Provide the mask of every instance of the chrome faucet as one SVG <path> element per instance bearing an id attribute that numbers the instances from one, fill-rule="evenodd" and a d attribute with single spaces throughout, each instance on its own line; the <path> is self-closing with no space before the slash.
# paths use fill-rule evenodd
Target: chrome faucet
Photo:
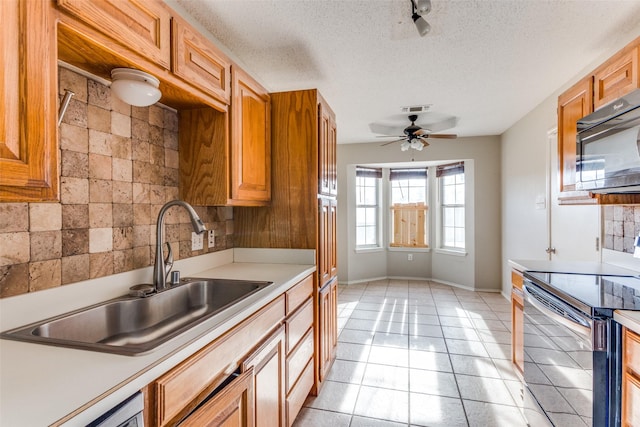
<path id="1" fill-rule="evenodd" d="M 171 271 L 173 264 L 173 259 L 171 245 L 167 242 L 167 253 L 166 260 L 163 256 L 163 230 L 164 216 L 167 210 L 173 206 L 181 206 L 185 208 L 189 214 L 194 232 L 200 234 L 206 231 L 206 227 L 190 204 L 180 200 L 174 200 L 167 203 L 160 209 L 157 220 L 156 243 L 156 251 L 153 276 L 153 282 L 157 293 L 167 289 L 167 278 Z"/>

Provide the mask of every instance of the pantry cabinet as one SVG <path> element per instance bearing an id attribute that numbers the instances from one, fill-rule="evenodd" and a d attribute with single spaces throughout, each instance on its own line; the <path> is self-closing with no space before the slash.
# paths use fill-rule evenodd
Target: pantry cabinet
<path id="1" fill-rule="evenodd" d="M 0 28 L 0 62 L 2 66 L 2 76 L 0 80 L 0 95 L 3 107 L 0 122 L 0 202 L 39 201 L 53 201 L 59 198 L 58 182 L 57 103 L 57 60 L 56 56 L 55 19 L 47 2 L 23 0 L 0 1 L 0 14 L 2 21 Z"/>
<path id="2" fill-rule="evenodd" d="M 640 75 L 639 71 L 640 57 L 640 37 L 630 43 L 606 61 L 591 73 L 580 80 L 558 97 L 558 178 L 559 187 L 558 200 L 560 204 L 629 204 L 640 203 L 640 196 L 633 194 L 591 194 L 587 191 L 576 191 L 576 184 L 579 178 L 576 174 L 576 155 L 577 121 L 601 107 L 627 94 L 640 87 Z"/>
<path id="3" fill-rule="evenodd" d="M 327 103 L 316 89 L 271 93 L 272 181 L 273 188 L 271 205 L 262 209 L 234 208 L 234 247 L 315 249 L 317 276 L 314 286 L 315 355 L 325 354 L 323 365 L 318 356 L 315 361 L 314 390 L 318 391 L 335 355 L 333 343 L 336 333 L 337 319 L 336 299 L 337 287 L 336 225 L 337 208 L 335 180 L 336 161 L 335 118 Z M 306 367 L 303 375 L 307 375 Z"/>
<path id="4" fill-rule="evenodd" d="M 58 4 L 61 10 L 75 16 L 88 25 L 103 33 L 119 44 L 133 48 L 139 53 L 155 63 L 167 69 L 170 67 L 171 47 L 170 43 L 171 31 L 171 11 L 161 0 L 94 0 L 90 1 L 82 0 L 58 0 Z"/>

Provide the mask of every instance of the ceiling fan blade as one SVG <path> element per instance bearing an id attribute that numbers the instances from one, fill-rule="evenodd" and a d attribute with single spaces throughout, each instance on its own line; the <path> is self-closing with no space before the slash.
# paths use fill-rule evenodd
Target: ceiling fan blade
<path id="1" fill-rule="evenodd" d="M 407 138 L 401 138 L 403 139 L 399 139 L 387 142 L 383 144 L 380 145 L 383 146 L 389 145 L 393 143 L 405 140 Z"/>
<path id="2" fill-rule="evenodd" d="M 415 131 L 413 133 L 414 136 L 428 136 L 431 130 L 422 128 Z"/>
<path id="3" fill-rule="evenodd" d="M 402 135 L 378 135 L 375 137 L 380 138 L 406 138 L 406 136 Z"/>
<path id="4" fill-rule="evenodd" d="M 454 134 L 430 134 L 423 137 L 426 138 L 431 138 L 450 139 L 456 139 L 458 135 Z"/>

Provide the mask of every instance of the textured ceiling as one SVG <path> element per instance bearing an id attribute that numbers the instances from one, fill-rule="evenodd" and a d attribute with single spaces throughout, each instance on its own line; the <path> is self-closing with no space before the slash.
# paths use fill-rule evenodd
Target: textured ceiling
<path id="1" fill-rule="evenodd" d="M 337 114 L 339 143 L 370 142 L 377 138 L 369 129 L 369 123 L 398 120 L 399 127 L 404 125 L 400 106 L 433 104 L 433 113 L 458 117 L 457 126 L 444 132 L 455 132 L 462 136 L 494 135 L 502 133 L 552 93 L 573 78 L 587 66 L 640 34 L 640 1 L 449 0 L 432 0 L 432 12 L 425 17 L 432 27 L 430 34 L 420 38 L 410 18 L 410 0 L 174 0 L 214 35 L 247 69 L 272 92 L 308 88 L 318 88 Z"/>

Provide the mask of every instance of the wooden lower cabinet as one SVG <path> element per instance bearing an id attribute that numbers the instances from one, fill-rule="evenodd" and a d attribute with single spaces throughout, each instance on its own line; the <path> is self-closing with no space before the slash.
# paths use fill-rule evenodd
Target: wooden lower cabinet
<path id="1" fill-rule="evenodd" d="M 512 272 L 512 291 L 511 298 L 512 308 L 511 312 L 512 328 L 511 334 L 512 351 L 511 358 L 516 369 L 522 376 L 524 367 L 524 331 L 523 296 L 522 291 L 523 277 L 521 272 L 514 270 Z"/>
<path id="2" fill-rule="evenodd" d="M 622 388 L 622 427 L 640 426 L 640 335 L 626 328 L 623 328 L 623 357 Z"/>
<path id="3" fill-rule="evenodd" d="M 280 427 L 285 425 L 285 328 L 283 324 L 251 355 L 245 361 L 242 366 L 243 371 L 252 370 L 254 379 L 253 400 L 255 408 L 253 412 L 254 420 L 253 425 L 257 427 Z"/>
<path id="4" fill-rule="evenodd" d="M 198 409 L 182 422 L 178 425 L 182 427 L 251 427 L 255 426 L 254 422 L 255 416 L 254 406 L 256 402 L 254 402 L 254 370 L 250 368 L 235 379 L 220 392 L 211 399 L 207 401 Z"/>

